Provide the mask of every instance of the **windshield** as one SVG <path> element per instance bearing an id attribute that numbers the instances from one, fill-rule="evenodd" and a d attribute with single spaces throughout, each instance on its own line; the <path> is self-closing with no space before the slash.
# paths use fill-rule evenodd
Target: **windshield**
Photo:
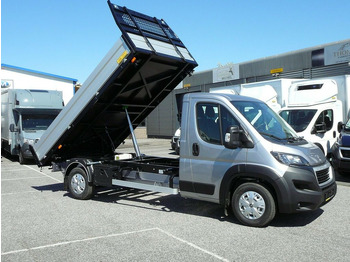
<path id="1" fill-rule="evenodd" d="M 23 114 L 22 117 L 22 127 L 24 131 L 29 130 L 46 130 L 53 121 L 57 115 L 51 114 L 39 114 L 35 115 L 27 114 Z"/>
<path id="2" fill-rule="evenodd" d="M 280 112 L 280 116 L 297 132 L 301 132 L 305 130 L 307 128 L 315 114 L 317 110 L 315 109 L 303 109 L 301 110 L 284 110 Z"/>
<path id="3" fill-rule="evenodd" d="M 283 119 L 263 102 L 249 101 L 233 101 L 232 103 L 240 112 L 251 124 L 258 132 L 262 135 L 268 136 L 280 140 L 293 139 L 298 137 L 294 130 L 291 129 L 283 120 Z"/>
<path id="4" fill-rule="evenodd" d="M 350 131 L 350 117 L 347 122 L 344 127 L 344 128 L 346 131 Z"/>

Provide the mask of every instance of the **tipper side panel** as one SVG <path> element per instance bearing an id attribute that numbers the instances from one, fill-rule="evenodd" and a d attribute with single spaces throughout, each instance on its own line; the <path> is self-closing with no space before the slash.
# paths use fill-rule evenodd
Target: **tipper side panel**
<path id="1" fill-rule="evenodd" d="M 101 62 L 84 83 L 82 87 L 62 111 L 32 150 L 35 154 L 39 166 L 50 165 L 52 161 L 62 161 L 69 158 L 80 157 L 95 159 L 111 156 L 115 150 L 130 134 L 125 109 L 127 108 L 133 127 L 136 128 L 167 95 L 198 65 L 180 40 L 163 20 L 159 20 L 112 4 L 108 1 L 113 16 L 122 33 L 122 39 L 112 49 Z"/>

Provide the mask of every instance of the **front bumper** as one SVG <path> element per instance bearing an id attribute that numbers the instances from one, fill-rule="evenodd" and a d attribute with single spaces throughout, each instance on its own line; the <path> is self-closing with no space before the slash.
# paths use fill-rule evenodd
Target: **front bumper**
<path id="1" fill-rule="evenodd" d="M 278 183 L 280 188 L 286 187 L 286 192 L 280 192 L 279 200 L 279 211 L 282 213 L 293 213 L 305 211 L 315 210 L 331 201 L 337 193 L 337 186 L 335 180 L 333 168 L 328 164 L 315 172 L 312 167 L 299 168 L 295 167 L 289 167 L 287 171 Z"/>
<path id="2" fill-rule="evenodd" d="M 349 172 L 350 174 L 350 158 L 348 157 L 346 157 L 350 155 L 350 148 L 344 147 L 338 147 L 340 146 L 336 143 L 335 143 L 332 148 L 332 164 L 334 168 L 334 169 L 338 170 L 342 172 Z"/>

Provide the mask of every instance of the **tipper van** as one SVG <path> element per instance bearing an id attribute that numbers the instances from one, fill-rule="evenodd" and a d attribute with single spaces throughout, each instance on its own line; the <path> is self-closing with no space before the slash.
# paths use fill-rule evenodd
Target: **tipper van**
<path id="1" fill-rule="evenodd" d="M 179 194 L 183 197 L 197 199 L 221 204 L 226 211 L 231 210 L 240 222 L 249 226 L 267 226 L 278 212 L 291 213 L 318 209 L 335 197 L 337 188 L 332 167 L 318 147 L 297 136 L 288 124 L 262 101 L 252 98 L 227 94 L 193 93 L 185 95 L 182 102 L 181 118 L 180 157 L 176 159 L 142 155 L 133 131 L 145 118 L 198 64 L 182 42 L 165 22 L 108 2 L 113 15 L 122 32 L 122 36 L 55 120 L 40 140 L 31 148 L 39 166 L 52 165 L 53 171 L 63 171 L 64 186 L 75 199 L 87 199 L 93 197 L 95 186 L 132 188 L 172 194 Z M 118 146 L 131 134 L 135 152 L 118 154 Z"/>

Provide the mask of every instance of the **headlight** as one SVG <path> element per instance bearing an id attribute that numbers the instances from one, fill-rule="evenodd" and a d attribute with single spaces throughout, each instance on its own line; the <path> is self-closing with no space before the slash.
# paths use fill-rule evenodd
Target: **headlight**
<path id="1" fill-rule="evenodd" d="M 304 158 L 300 156 L 287 153 L 275 152 L 271 152 L 272 155 L 281 163 L 287 165 L 292 165 L 305 166 L 309 165 L 309 162 Z"/>

